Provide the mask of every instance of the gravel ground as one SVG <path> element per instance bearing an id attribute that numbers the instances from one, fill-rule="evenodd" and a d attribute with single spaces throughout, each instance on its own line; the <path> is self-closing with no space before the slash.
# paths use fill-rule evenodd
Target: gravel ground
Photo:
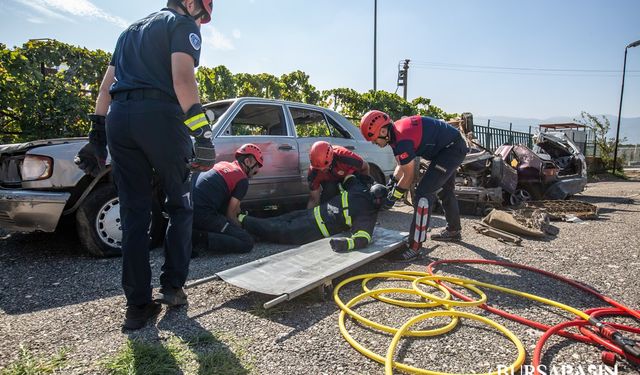
<path id="1" fill-rule="evenodd" d="M 78 239 L 60 234 L 0 234 L 0 369 L 15 361 L 22 344 L 36 356 L 51 356 L 63 347 L 69 349 L 68 362 L 60 372 L 67 374 L 106 373 L 99 363 L 117 353 L 131 337 L 150 342 L 165 342 L 173 337 L 184 338 L 210 336 L 228 348 L 228 355 L 249 364 L 250 372 L 261 374 L 382 374 L 385 368 L 355 351 L 342 337 L 338 328 L 338 310 L 332 299 L 322 300 L 313 292 L 265 312 L 260 306 L 272 297 L 242 290 L 218 280 L 189 291 L 189 306 L 162 313 L 155 324 L 131 334 L 122 334 L 120 325 L 124 311 L 124 299 L 120 285 L 120 259 L 96 259 L 80 254 Z M 590 184 L 585 192 L 575 197 L 600 206 L 600 219 L 579 224 L 554 223 L 561 231 L 555 239 L 525 240 L 520 247 L 507 245 L 476 233 L 471 227 L 479 218 L 463 217 L 463 243 L 443 244 L 430 251 L 428 258 L 408 264 L 379 259 L 345 276 L 399 269 L 424 271 L 426 264 L 438 259 L 467 258 L 507 260 L 536 267 L 576 279 L 634 308 L 640 308 L 640 238 L 637 227 L 640 222 L 640 182 L 604 181 Z M 479 323 L 466 321 L 453 332 L 437 338 L 404 340 L 398 351 L 401 359 L 410 365 L 445 372 L 487 372 L 515 360 L 515 350 L 506 338 Z M 599 300 L 553 280 L 536 276 L 528 272 L 488 266 L 444 266 L 441 272 L 489 282 L 541 295 L 582 309 L 604 305 Z M 192 260 L 190 278 L 195 279 L 289 248 L 285 246 L 259 244 L 251 254 L 218 256 L 206 253 Z M 562 339 L 553 339 L 546 347 L 545 364 L 579 366 L 600 365 L 600 351 L 593 347 Z M 570 316 L 531 302 L 502 294 L 488 292 L 491 303 L 511 312 L 548 323 L 557 323 Z M 360 314 L 397 327 L 416 312 L 377 303 L 364 303 L 357 308 Z M 377 333 L 347 322 L 350 332 L 373 351 L 385 354 L 391 337 Z M 491 317 L 516 333 L 527 349 L 528 364 L 540 332 L 500 318 Z M 380 215 L 381 226 L 406 231 L 410 220 L 409 208 L 401 206 Z M 152 254 L 155 286 L 162 261 L 161 251 Z M 356 285 L 349 285 L 341 294 L 345 300 L 360 292 Z M 620 374 L 638 372 L 621 364 L 617 369 Z M 445 224 L 441 216 L 432 221 L 436 227 Z"/>

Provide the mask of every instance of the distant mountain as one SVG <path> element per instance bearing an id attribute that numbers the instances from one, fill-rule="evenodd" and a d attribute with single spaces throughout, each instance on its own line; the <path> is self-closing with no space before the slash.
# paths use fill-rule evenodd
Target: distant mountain
<path id="1" fill-rule="evenodd" d="M 505 116 L 483 116 L 474 114 L 474 124 L 486 126 L 490 118 L 490 126 L 504 129 L 508 129 L 511 122 L 512 129 L 516 131 L 528 132 L 530 125 L 532 132 L 535 132 L 540 124 L 574 122 L 574 119 L 580 119 L 579 114 L 574 117 L 558 116 L 544 119 L 511 117 Z M 629 144 L 640 144 L 640 117 L 634 117 L 630 118 L 622 118 L 620 128 L 620 138 L 626 137 Z M 617 116 L 609 115 L 604 115 L 610 121 L 611 127 L 609 134 L 610 137 L 615 137 L 617 121 Z M 596 115 L 599 117 L 602 115 Z"/>

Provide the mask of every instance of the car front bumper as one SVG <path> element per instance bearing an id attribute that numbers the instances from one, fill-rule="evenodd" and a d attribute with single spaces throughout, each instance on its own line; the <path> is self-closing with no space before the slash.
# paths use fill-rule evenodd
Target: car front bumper
<path id="1" fill-rule="evenodd" d="M 66 192 L 46 192 L 15 190 L 8 190 L 0 189 L 0 228 L 10 231 L 15 231 L 30 232 L 34 231 L 53 232 L 57 225 L 63 210 L 71 194 Z"/>

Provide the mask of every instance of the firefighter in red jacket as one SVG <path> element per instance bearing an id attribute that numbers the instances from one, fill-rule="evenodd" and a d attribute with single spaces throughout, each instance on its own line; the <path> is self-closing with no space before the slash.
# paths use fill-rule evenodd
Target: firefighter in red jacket
<path id="1" fill-rule="evenodd" d="M 327 201 L 340 192 L 339 185 L 348 175 L 369 175 L 369 165 L 357 154 L 341 146 L 333 146 L 329 143 L 325 141 L 318 141 L 313 144 L 309 152 L 310 162 L 310 166 L 308 172 L 308 179 L 310 191 L 310 195 L 307 208 L 312 208 Z"/>
<path id="2" fill-rule="evenodd" d="M 230 162 L 223 161 L 216 163 L 211 170 L 201 174 L 197 177 L 193 190 L 194 216 L 193 225 L 195 231 L 204 232 L 208 238 L 208 247 L 211 251 L 244 253 L 252 250 L 254 243 L 250 234 L 243 230 L 238 219 L 240 212 L 240 204 L 247 192 L 249 184 L 248 179 L 253 177 L 263 165 L 264 161 L 262 153 L 259 147 L 253 144 L 245 144 L 238 149 L 235 154 L 236 161 Z"/>
<path id="3" fill-rule="evenodd" d="M 395 122 L 384 112 L 373 110 L 363 116 L 360 126 L 364 138 L 381 147 L 391 146 L 398 164 L 389 183 L 391 188 L 385 208 L 391 208 L 407 191 L 414 181 L 416 156 L 432 161 L 417 186 L 414 206 L 415 214 L 410 228 L 409 247 L 398 254 L 398 259 L 409 260 L 417 258 L 422 243 L 426 240 L 431 208 L 437 196 L 441 199 L 447 223 L 447 227 L 441 232 L 431 236 L 431 240 L 450 241 L 457 241 L 461 239 L 461 228 L 458 204 L 455 195 L 455 173 L 469 150 L 465 141 L 458 130 L 445 122 L 434 118 L 419 116 L 406 117 Z"/>

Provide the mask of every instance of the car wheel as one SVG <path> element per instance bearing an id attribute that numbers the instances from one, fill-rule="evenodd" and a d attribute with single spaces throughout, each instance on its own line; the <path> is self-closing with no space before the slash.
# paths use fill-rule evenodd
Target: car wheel
<path id="1" fill-rule="evenodd" d="M 379 184 L 386 185 L 387 181 L 386 182 L 385 177 L 381 170 L 376 166 L 374 165 L 370 165 L 370 173 L 371 177 L 375 180 L 375 182 Z"/>
<path id="2" fill-rule="evenodd" d="M 82 244 L 89 254 L 98 257 L 105 257 L 120 256 L 122 236 L 119 201 L 115 187 L 108 182 L 97 186 L 87 197 L 76 213 L 76 227 Z M 155 248 L 162 240 L 164 232 L 165 222 L 161 214 L 154 205 L 152 216 L 150 232 L 150 248 Z"/>
<path id="3" fill-rule="evenodd" d="M 516 189 L 513 194 L 511 194 L 509 198 L 509 202 L 511 206 L 518 206 L 523 203 L 526 202 L 534 200 L 532 196 L 527 190 L 523 189 Z"/>

